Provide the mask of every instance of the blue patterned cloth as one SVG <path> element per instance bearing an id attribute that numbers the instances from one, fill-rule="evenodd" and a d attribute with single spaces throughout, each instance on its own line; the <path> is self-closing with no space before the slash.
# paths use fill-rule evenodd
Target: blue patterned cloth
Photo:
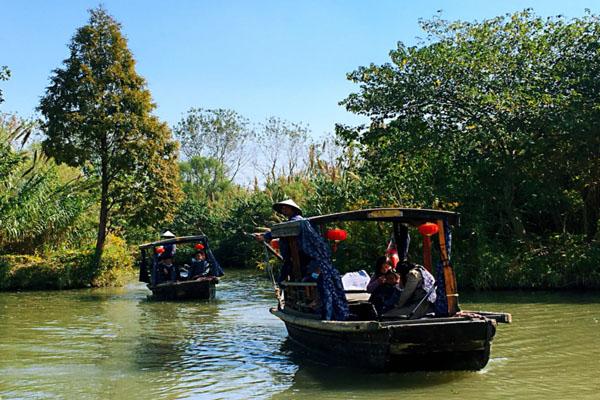
<path id="1" fill-rule="evenodd" d="M 347 320 L 349 313 L 347 301 L 339 271 L 332 265 L 330 248 L 319 233 L 313 228 L 309 221 L 302 219 L 300 225 L 299 242 L 301 250 L 310 258 L 307 268 L 308 271 L 320 271 L 317 281 L 317 286 L 321 301 L 321 314 L 323 320 Z"/>
<path id="2" fill-rule="evenodd" d="M 217 277 L 223 276 L 224 274 L 223 270 L 215 257 L 210 249 L 207 249 L 206 253 L 207 255 L 207 259 L 210 265 L 210 274 Z M 207 243 L 207 248 L 208 246 L 208 241 Z"/>

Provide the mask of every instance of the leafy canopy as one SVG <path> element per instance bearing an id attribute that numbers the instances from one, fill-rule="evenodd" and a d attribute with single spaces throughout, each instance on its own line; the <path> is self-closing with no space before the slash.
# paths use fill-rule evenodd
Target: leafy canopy
<path id="1" fill-rule="evenodd" d="M 127 221 L 134 224 L 150 224 L 169 218 L 181 195 L 177 183 L 178 172 L 176 160 L 177 144 L 172 140 L 169 128 L 151 113 L 155 108 L 145 82 L 135 71 L 135 61 L 120 30 L 120 25 L 100 7 L 90 11 L 90 19 L 88 24 L 78 29 L 69 46 L 70 56 L 64 62 L 64 66 L 53 71 L 50 85 L 41 101 L 39 108 L 44 118 L 42 126 L 47 136 L 43 143 L 43 150 L 58 161 L 83 168 L 88 176 L 98 177 L 102 188 L 101 226 L 104 212 L 106 220 L 119 224 Z"/>

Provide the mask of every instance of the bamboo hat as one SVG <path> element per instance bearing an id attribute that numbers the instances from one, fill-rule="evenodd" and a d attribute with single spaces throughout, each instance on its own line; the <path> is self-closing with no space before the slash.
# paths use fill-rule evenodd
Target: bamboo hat
<path id="1" fill-rule="evenodd" d="M 176 236 L 171 231 L 167 230 L 161 234 L 161 238 L 175 238 Z"/>
<path id="2" fill-rule="evenodd" d="M 301 209 L 293 200 L 289 199 L 273 204 L 272 208 L 278 213 L 282 213 L 281 210 L 282 206 L 288 206 L 296 210 L 300 216 L 302 214 L 302 210 Z"/>

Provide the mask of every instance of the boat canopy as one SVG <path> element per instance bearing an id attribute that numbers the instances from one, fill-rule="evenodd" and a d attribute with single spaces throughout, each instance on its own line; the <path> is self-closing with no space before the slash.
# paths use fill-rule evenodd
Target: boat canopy
<path id="1" fill-rule="evenodd" d="M 375 221 L 392 222 L 408 224 L 416 226 L 426 222 L 435 222 L 440 220 L 444 221 L 450 226 L 458 226 L 460 221 L 460 213 L 438 210 L 406 208 L 374 208 L 336 213 L 306 218 L 311 224 L 316 226 L 334 222 L 351 221 Z M 294 236 L 298 235 L 299 221 L 288 221 L 274 225 L 271 230 L 273 238 Z"/>
<path id="2" fill-rule="evenodd" d="M 204 235 L 198 235 L 194 236 L 188 236 L 166 239 L 150 243 L 143 244 L 139 246 L 139 249 L 142 250 L 159 246 L 171 244 L 177 244 L 195 242 L 201 242 L 206 245 L 208 238 Z"/>
<path id="3" fill-rule="evenodd" d="M 410 208 L 375 208 L 371 209 L 367 209 L 343 212 L 306 218 L 312 223 L 317 225 L 340 221 L 384 221 L 414 224 L 414 225 L 432 221 L 445 220 L 452 226 L 459 226 L 460 218 L 460 213 L 438 210 Z"/>

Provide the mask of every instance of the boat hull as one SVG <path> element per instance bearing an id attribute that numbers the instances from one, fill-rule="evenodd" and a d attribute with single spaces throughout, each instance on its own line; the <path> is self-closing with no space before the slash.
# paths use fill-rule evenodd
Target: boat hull
<path id="1" fill-rule="evenodd" d="M 214 277 L 205 277 L 194 280 L 177 282 L 166 282 L 154 286 L 148 285 L 149 289 L 153 292 L 152 298 L 158 300 L 182 300 L 205 299 L 205 300 L 214 299 L 216 292 L 216 283 L 218 283 L 218 278 Z"/>
<path id="2" fill-rule="evenodd" d="M 464 318 L 466 317 L 381 322 L 373 321 L 322 321 L 290 314 L 273 308 L 271 312 L 285 323 L 289 335 L 294 343 L 332 363 L 362 367 L 379 370 L 478 370 L 483 368 L 489 360 L 491 341 L 495 333 L 496 322 L 486 318 Z"/>

